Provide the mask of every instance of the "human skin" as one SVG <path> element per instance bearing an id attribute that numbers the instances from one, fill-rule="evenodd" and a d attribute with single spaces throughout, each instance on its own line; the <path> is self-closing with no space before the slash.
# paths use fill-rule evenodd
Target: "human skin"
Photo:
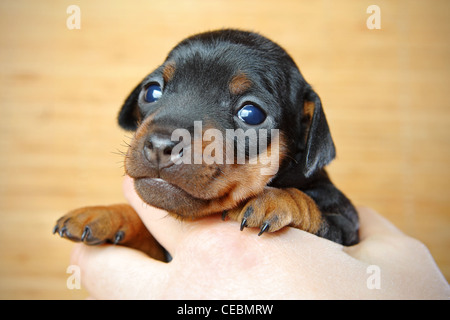
<path id="1" fill-rule="evenodd" d="M 100 299 L 450 299 L 450 288 L 428 250 L 421 242 L 404 234 L 379 214 L 368 208 L 359 208 L 361 242 L 354 246 L 346 247 L 297 229 L 290 228 L 257 237 L 258 229 L 248 228 L 240 232 L 238 223 L 233 221 L 223 221 L 216 215 L 194 221 L 179 221 L 164 211 L 145 205 L 135 192 L 131 178 L 124 179 L 124 194 L 155 238 L 169 251 L 173 258 L 169 264 L 157 261 L 138 251 L 126 247 L 109 245 L 97 246 L 76 245 L 72 254 L 72 264 L 80 266 L 82 284 L 93 298 Z"/>

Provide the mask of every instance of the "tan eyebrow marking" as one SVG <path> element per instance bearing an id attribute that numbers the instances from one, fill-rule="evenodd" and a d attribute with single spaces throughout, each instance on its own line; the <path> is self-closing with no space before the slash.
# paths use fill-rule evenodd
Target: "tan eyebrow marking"
<path id="1" fill-rule="evenodd" d="M 245 73 L 239 71 L 231 80 L 229 84 L 229 88 L 230 92 L 234 95 L 238 95 L 243 93 L 247 90 L 252 86 L 252 83 Z"/>
<path id="2" fill-rule="evenodd" d="M 163 78 L 166 83 L 170 81 L 173 77 L 176 69 L 176 63 L 173 61 L 167 63 L 163 70 Z"/>

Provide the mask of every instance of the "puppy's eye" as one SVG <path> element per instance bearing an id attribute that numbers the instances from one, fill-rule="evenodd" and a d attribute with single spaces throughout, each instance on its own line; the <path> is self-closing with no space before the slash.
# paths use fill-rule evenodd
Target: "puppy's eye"
<path id="1" fill-rule="evenodd" d="M 262 110 L 258 107 L 252 104 L 247 104 L 239 110 L 237 114 L 238 118 L 247 124 L 252 125 L 257 125 L 263 123 L 266 118 L 266 116 L 263 110 Z"/>
<path id="2" fill-rule="evenodd" d="M 144 96 L 144 100 L 147 102 L 151 103 L 156 101 L 159 100 L 162 95 L 162 90 L 160 85 L 156 84 L 151 84 L 147 89 Z"/>

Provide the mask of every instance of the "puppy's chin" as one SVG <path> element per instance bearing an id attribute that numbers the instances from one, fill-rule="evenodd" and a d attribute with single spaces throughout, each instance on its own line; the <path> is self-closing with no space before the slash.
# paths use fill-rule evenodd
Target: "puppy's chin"
<path id="1" fill-rule="evenodd" d="M 162 179 L 158 178 L 139 178 L 134 181 L 136 191 L 142 200 L 149 205 L 165 210 L 172 214 L 181 218 L 191 219 L 209 214 L 212 212 L 205 212 L 205 208 L 207 207 L 211 200 L 197 198 L 187 192 L 181 188 Z"/>

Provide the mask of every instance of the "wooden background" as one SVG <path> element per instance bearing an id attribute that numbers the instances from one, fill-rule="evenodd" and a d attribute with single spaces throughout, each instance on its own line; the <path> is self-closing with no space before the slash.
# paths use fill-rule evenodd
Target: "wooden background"
<path id="1" fill-rule="evenodd" d="M 338 157 L 329 168 L 332 179 L 356 204 L 373 207 L 408 234 L 418 238 L 428 246 L 445 276 L 450 280 L 450 168 L 450 72 L 450 1 L 396 1 L 392 0 L 348 1 L 249 0 L 93 1 L 47 1 L 1 0 L 0 8 L 0 299 L 45 299 L 84 298 L 84 290 L 69 290 L 66 285 L 71 243 L 50 234 L 56 219 L 68 210 L 80 206 L 121 202 L 122 158 L 112 152 L 125 149 L 122 144 L 125 134 L 116 124 L 117 112 L 124 98 L 140 79 L 161 63 L 167 53 L 178 41 L 193 33 L 223 27 L 237 27 L 261 32 L 284 46 L 297 62 L 303 74 L 321 96 L 338 151 Z M 75 3 L 81 8 L 81 30 L 70 30 L 66 27 L 67 7 Z M 366 25 L 368 5 L 377 4 L 381 10 L 381 30 L 369 30 Z"/>

